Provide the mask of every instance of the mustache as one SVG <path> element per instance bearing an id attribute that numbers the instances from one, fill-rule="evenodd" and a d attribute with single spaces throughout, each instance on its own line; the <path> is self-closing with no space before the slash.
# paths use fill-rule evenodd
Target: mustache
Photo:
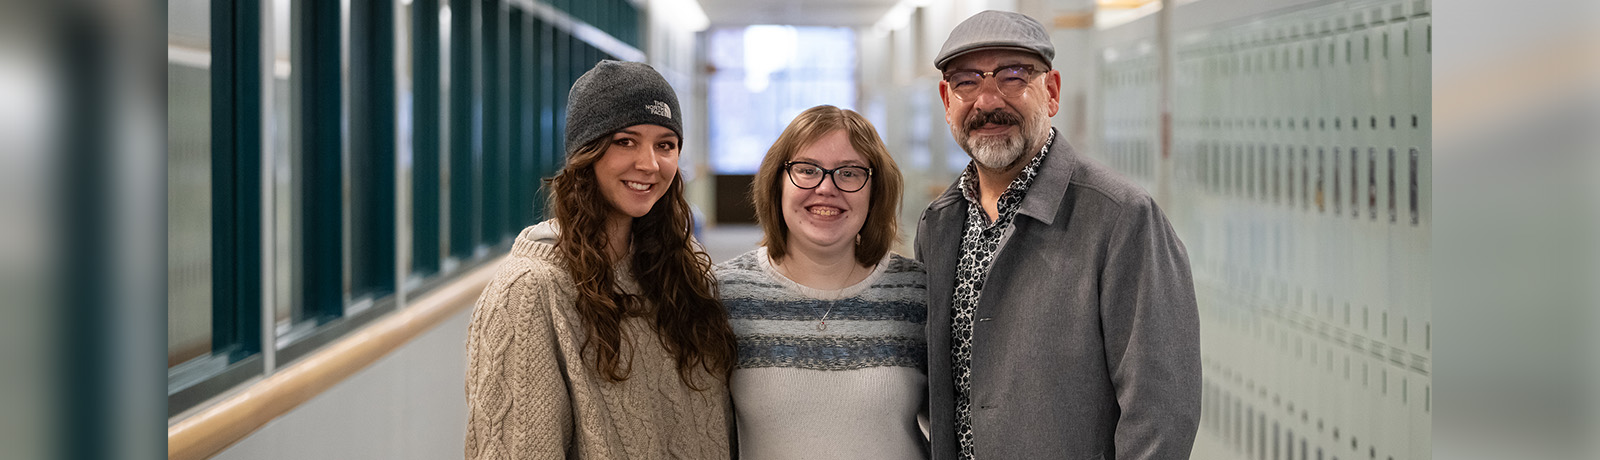
<path id="1" fill-rule="evenodd" d="M 984 112 L 983 111 L 975 112 L 966 124 L 966 129 L 971 130 L 978 129 L 987 124 L 1004 125 L 1020 125 L 1022 121 L 1019 116 L 1006 112 L 1002 109 L 995 109 L 995 110 Z"/>

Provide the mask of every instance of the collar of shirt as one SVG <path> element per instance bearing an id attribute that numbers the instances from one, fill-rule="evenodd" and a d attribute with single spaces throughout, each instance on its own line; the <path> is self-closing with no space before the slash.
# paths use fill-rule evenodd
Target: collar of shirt
<path id="1" fill-rule="evenodd" d="M 1052 128 L 1042 148 L 1011 183 L 998 199 L 998 214 L 1002 216 L 1015 212 L 1019 207 L 1021 200 L 1037 175 L 1037 170 L 1050 150 L 1056 131 Z M 980 207 L 979 194 L 976 188 L 978 181 L 975 160 L 970 162 L 959 178 L 959 187 L 970 206 L 976 208 Z M 995 219 L 996 223 L 1003 219 Z"/>

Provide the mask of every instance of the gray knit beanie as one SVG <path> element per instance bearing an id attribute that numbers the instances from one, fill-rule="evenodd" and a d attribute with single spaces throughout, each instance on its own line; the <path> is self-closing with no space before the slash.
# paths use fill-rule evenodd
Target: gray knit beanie
<path id="1" fill-rule="evenodd" d="M 607 136 L 627 127 L 642 124 L 656 124 L 670 129 L 682 139 L 682 116 L 676 92 L 655 69 L 644 63 L 603 60 L 576 80 L 569 94 L 565 135 L 565 152 L 570 155 L 580 147 L 602 136 Z"/>

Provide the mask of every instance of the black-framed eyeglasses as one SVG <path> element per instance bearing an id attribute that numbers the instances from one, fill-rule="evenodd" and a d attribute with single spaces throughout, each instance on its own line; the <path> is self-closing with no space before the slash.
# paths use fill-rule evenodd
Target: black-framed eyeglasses
<path id="1" fill-rule="evenodd" d="M 859 166 L 843 166 L 833 169 L 827 169 L 813 163 L 802 161 L 792 161 L 784 164 L 788 177 L 795 186 L 807 190 L 819 187 L 825 177 L 831 176 L 835 187 L 843 192 L 855 192 L 860 190 L 866 185 L 872 174 L 872 169 Z"/>
<path id="2" fill-rule="evenodd" d="M 985 79 L 992 76 L 995 80 L 1001 95 L 1005 97 L 1015 97 L 1020 95 L 1035 75 L 1045 72 L 1030 65 L 1023 64 L 1003 67 L 987 72 L 981 72 L 974 70 L 955 70 L 944 73 L 944 80 L 954 95 L 963 100 L 967 100 L 975 96 Z"/>

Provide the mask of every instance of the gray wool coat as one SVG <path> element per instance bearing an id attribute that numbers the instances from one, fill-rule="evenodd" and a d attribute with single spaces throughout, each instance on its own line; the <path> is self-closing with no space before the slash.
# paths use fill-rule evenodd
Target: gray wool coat
<path id="1" fill-rule="evenodd" d="M 1057 138 L 1022 203 L 1010 232 L 1003 238 L 977 301 L 972 346 L 972 402 L 975 454 L 977 459 L 1180 459 L 1189 457 L 1199 421 L 1201 382 L 1197 309 L 1192 278 L 1184 247 L 1151 197 L 1142 189 L 1105 167 L 1076 153 L 1063 139 Z M 928 350 L 932 458 L 953 460 L 959 451 L 954 432 L 954 391 L 951 350 L 952 297 L 968 204 L 955 184 L 923 211 L 914 250 L 928 271 Z"/>

